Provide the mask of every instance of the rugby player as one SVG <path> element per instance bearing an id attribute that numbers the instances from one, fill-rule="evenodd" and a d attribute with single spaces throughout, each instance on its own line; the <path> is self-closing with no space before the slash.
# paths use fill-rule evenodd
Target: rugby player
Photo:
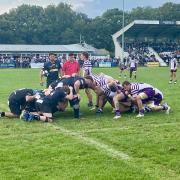
<path id="1" fill-rule="evenodd" d="M 170 79 L 169 84 L 172 84 L 173 80 L 175 85 L 177 82 L 176 75 L 178 63 L 175 55 L 174 55 L 170 62 Z"/>
<path id="2" fill-rule="evenodd" d="M 73 97 L 73 99 L 69 101 L 71 106 L 72 108 L 73 106 L 74 114 L 74 118 L 79 118 L 79 114 L 80 114 L 79 110 L 80 106 L 79 107 L 80 97 L 80 89 L 90 88 L 91 89 L 95 90 L 95 85 L 91 76 L 86 76 L 85 78 L 78 76 L 75 77 L 63 78 L 59 80 L 58 80 L 50 85 L 50 90 L 52 89 L 56 89 L 57 87 L 61 87 L 65 85 L 74 87 L 73 88 L 74 99 Z"/>
<path id="3" fill-rule="evenodd" d="M 127 59 L 124 58 L 122 62 L 121 60 L 119 63 L 120 73 L 119 77 L 121 78 L 123 75 L 124 73 L 124 77 L 126 80 L 127 74 L 126 76 L 127 68 Z"/>
<path id="4" fill-rule="evenodd" d="M 137 62 L 134 56 L 132 56 L 132 59 L 131 57 L 129 62 L 130 70 L 130 80 L 132 79 L 132 75 L 134 71 L 134 79 L 136 79 L 137 66 Z"/>
<path id="5" fill-rule="evenodd" d="M 61 71 L 61 64 L 59 60 L 56 60 L 56 57 L 54 53 L 50 53 L 49 56 L 49 61 L 45 63 L 44 64 L 44 65 L 40 72 L 40 85 L 43 86 L 44 82 L 44 77 L 47 77 L 46 82 L 46 87 L 49 87 L 50 84 L 60 78 L 58 77 L 61 76 L 62 72 Z"/>
<path id="6" fill-rule="evenodd" d="M 28 89 L 24 88 L 25 89 L 19 89 L 11 93 L 8 99 L 8 103 L 10 111 L 11 112 L 0 112 L 0 117 L 3 117 L 16 118 L 20 117 L 21 112 L 25 109 L 28 103 L 28 102 L 32 102 L 37 96 L 37 92 L 32 89 Z"/>
<path id="7" fill-rule="evenodd" d="M 89 54 L 87 52 L 83 52 L 81 55 L 81 58 L 84 62 L 82 67 L 83 73 L 83 77 L 84 77 L 88 76 L 92 74 L 92 65 L 90 60 L 89 59 Z M 91 89 L 86 88 L 85 91 L 85 92 L 87 96 L 89 101 L 88 103 L 88 107 L 92 108 L 93 106 L 93 99 L 92 94 L 90 90 Z"/>
<path id="8" fill-rule="evenodd" d="M 67 106 L 67 100 L 72 100 L 73 98 L 73 89 L 72 87 L 64 86 L 63 87 L 59 88 L 61 87 L 56 88 L 56 90 L 52 91 L 49 95 L 42 97 L 36 100 L 35 104 L 36 110 L 36 112 L 33 112 L 29 113 L 28 111 L 24 111 L 22 115 L 22 119 L 23 117 L 26 121 L 39 120 L 45 122 L 53 122 L 53 114 L 58 111 L 64 111 Z"/>
<path id="9" fill-rule="evenodd" d="M 137 104 L 138 109 L 139 111 L 139 115 L 138 113 L 137 117 L 144 117 L 144 113 L 145 111 L 143 105 L 143 103 L 147 103 L 154 100 L 152 99 L 156 97 L 156 95 L 155 88 L 152 86 L 148 84 L 144 83 L 131 83 L 127 81 L 126 81 L 124 82 L 123 83 L 123 87 L 125 91 L 125 93 L 133 102 L 133 103 Z M 162 106 L 162 110 L 165 110 L 168 115 L 171 107 L 166 104 L 163 104 Z"/>

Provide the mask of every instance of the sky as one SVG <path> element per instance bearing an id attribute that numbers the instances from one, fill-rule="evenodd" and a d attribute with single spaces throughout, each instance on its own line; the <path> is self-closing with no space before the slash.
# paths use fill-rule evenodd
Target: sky
<path id="1" fill-rule="evenodd" d="M 122 0 L 0 0 L 0 14 L 4 14 L 2 13 L 7 12 L 11 9 L 14 8 L 23 4 L 37 5 L 45 7 L 50 4 L 52 4 L 56 5 L 61 2 L 65 2 L 71 4 L 73 9 L 78 12 L 82 12 L 88 15 L 89 17 L 94 18 L 94 17 L 102 15 L 102 13 L 106 11 L 107 9 L 116 8 L 122 9 Z M 158 7 L 167 2 L 180 3 L 180 0 L 124 0 L 125 1 L 125 10 L 132 10 L 130 9 L 135 8 L 138 6 L 144 7 L 145 6 Z"/>

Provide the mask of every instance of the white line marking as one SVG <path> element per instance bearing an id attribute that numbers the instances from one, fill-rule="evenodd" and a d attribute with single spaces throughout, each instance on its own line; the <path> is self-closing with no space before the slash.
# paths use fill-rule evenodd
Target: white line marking
<path id="1" fill-rule="evenodd" d="M 86 137 L 79 133 L 71 131 L 61 127 L 50 124 L 53 127 L 57 130 L 58 130 L 64 134 L 65 135 L 70 136 L 76 139 L 80 140 L 85 143 L 89 145 L 92 145 L 97 149 L 101 151 L 106 152 L 109 156 L 119 158 L 123 160 L 128 160 L 133 158 L 128 157 L 130 156 L 126 154 L 125 153 L 114 149 L 108 145 L 102 143 L 97 141 L 98 140 L 91 139 L 93 138 Z"/>
<path id="2" fill-rule="evenodd" d="M 111 127 L 113 128 L 103 128 L 91 129 L 87 129 L 80 131 L 82 130 L 76 132 L 79 133 L 90 133 L 93 132 L 91 133 L 96 132 L 103 132 L 117 130 L 127 130 L 131 128 L 127 127 L 113 127 L 115 128 Z"/>

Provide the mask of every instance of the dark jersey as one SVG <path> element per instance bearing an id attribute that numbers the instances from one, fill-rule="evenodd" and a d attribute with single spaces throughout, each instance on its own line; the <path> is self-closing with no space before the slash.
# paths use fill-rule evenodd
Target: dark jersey
<path id="1" fill-rule="evenodd" d="M 58 87 L 60 87 L 64 86 L 64 85 L 73 87 L 74 89 L 74 86 L 75 82 L 79 80 L 80 82 L 80 89 L 88 88 L 87 87 L 87 86 L 85 82 L 84 78 L 77 76 L 75 77 L 73 77 L 65 78 L 57 80 L 50 84 L 51 88 L 54 89 Z"/>
<path id="2" fill-rule="evenodd" d="M 9 97 L 9 99 L 13 99 L 14 100 L 20 104 L 22 105 L 26 103 L 26 96 L 29 96 L 27 95 L 32 96 L 34 94 L 32 89 L 21 89 L 14 91 Z"/>
<path id="3" fill-rule="evenodd" d="M 58 111 L 57 106 L 59 102 L 63 102 L 65 97 L 66 97 L 67 94 L 60 88 L 57 88 L 57 89 L 50 94 L 51 95 L 46 96 L 43 98 L 36 101 L 36 104 L 37 110 L 45 113 L 56 113 L 54 112 Z"/>
<path id="4" fill-rule="evenodd" d="M 47 72 L 45 73 L 47 77 L 47 87 L 54 81 L 56 81 L 59 77 L 59 70 L 61 69 L 61 65 L 59 60 L 56 60 L 54 63 L 50 62 L 51 61 L 44 63 L 43 72 Z"/>
<path id="5" fill-rule="evenodd" d="M 74 85 L 76 81 L 80 81 L 80 89 L 82 89 L 86 88 L 86 84 L 84 78 L 77 76 L 76 77 L 72 77 L 63 79 L 60 81 L 64 84 L 62 85 L 66 85 L 74 87 Z"/>
<path id="6" fill-rule="evenodd" d="M 22 110 L 25 108 L 27 104 L 26 100 L 26 96 L 28 95 L 32 96 L 33 94 L 33 90 L 31 89 L 21 89 L 17 90 L 12 93 L 11 94 L 9 97 L 8 102 L 10 111 L 14 114 L 19 115 L 20 115 Z"/>

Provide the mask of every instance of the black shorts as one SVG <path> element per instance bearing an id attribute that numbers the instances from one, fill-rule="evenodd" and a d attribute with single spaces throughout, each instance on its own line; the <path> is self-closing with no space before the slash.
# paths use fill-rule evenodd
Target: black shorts
<path id="1" fill-rule="evenodd" d="M 171 71 L 171 73 L 176 72 L 177 72 L 177 69 L 171 69 L 170 73 Z"/>
<path id="2" fill-rule="evenodd" d="M 22 110 L 21 111 L 21 106 L 17 101 L 10 97 L 8 101 L 9 108 L 11 113 L 12 113 L 19 116 L 21 114 Z"/>

